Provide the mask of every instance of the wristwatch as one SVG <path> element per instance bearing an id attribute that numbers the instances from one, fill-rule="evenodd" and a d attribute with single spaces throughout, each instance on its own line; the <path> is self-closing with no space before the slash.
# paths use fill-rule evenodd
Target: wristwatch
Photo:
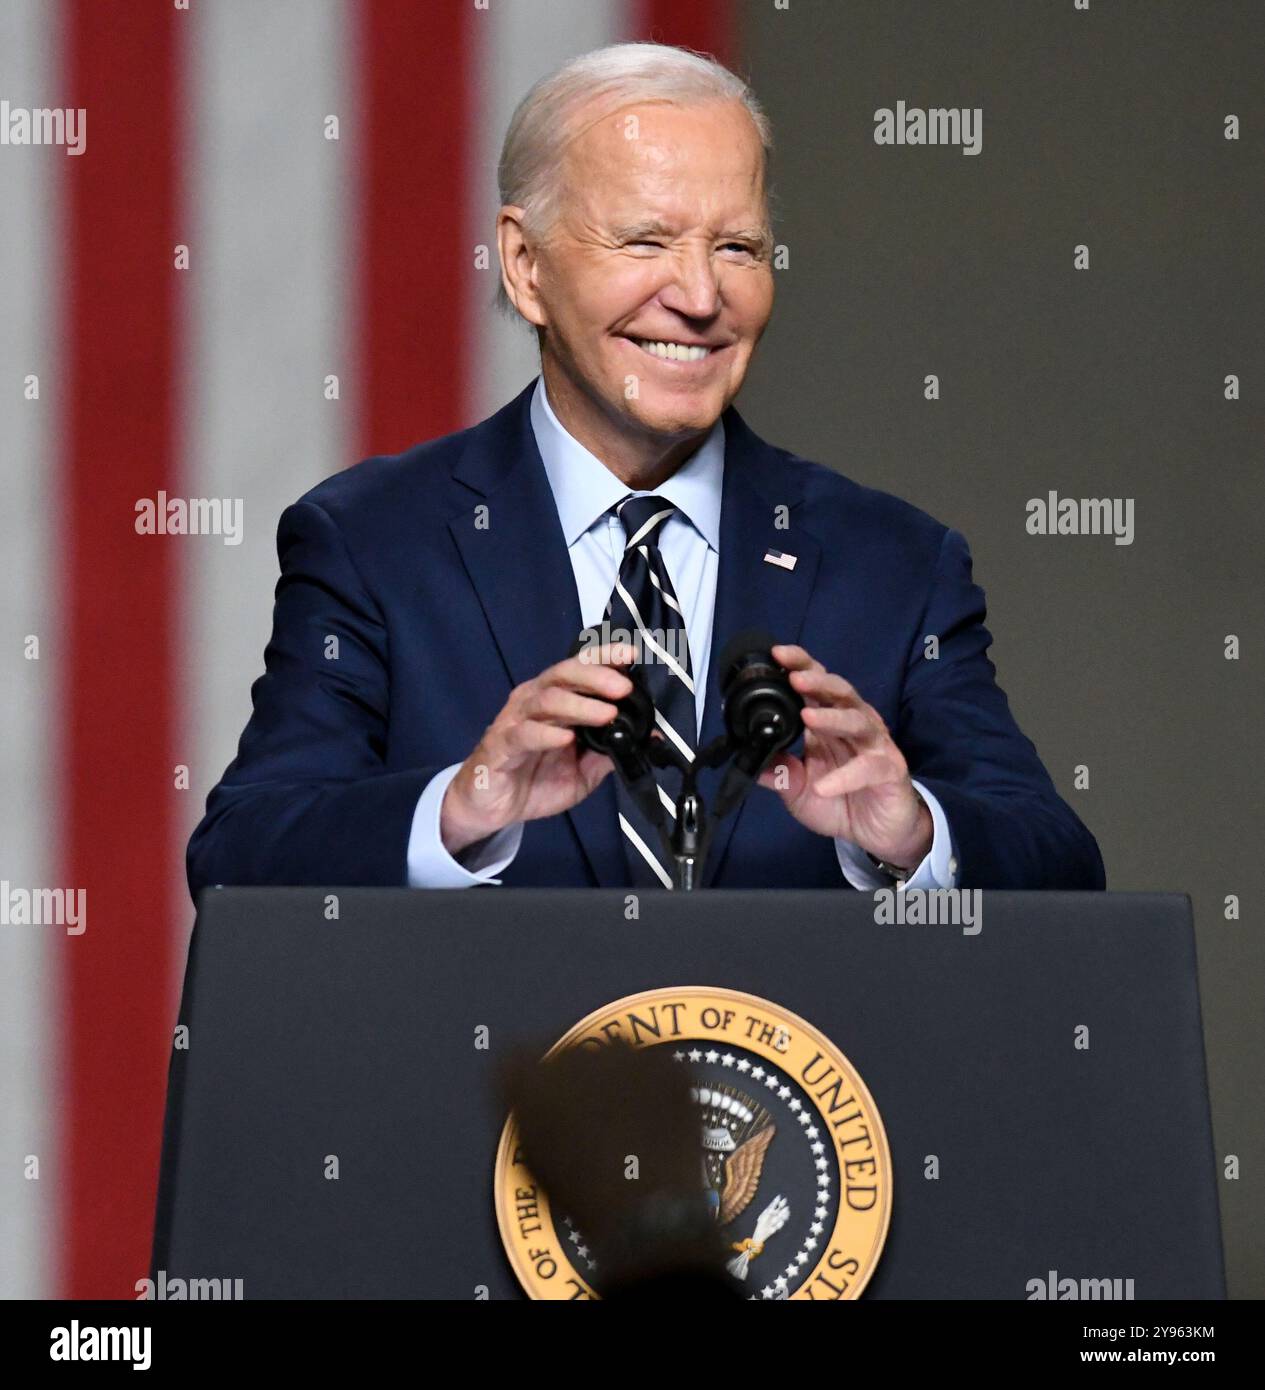
<path id="1" fill-rule="evenodd" d="M 895 881 L 902 882 L 908 879 L 912 871 L 909 869 L 894 865 L 886 861 L 878 859 L 866 852 L 866 856 L 875 867 Z"/>

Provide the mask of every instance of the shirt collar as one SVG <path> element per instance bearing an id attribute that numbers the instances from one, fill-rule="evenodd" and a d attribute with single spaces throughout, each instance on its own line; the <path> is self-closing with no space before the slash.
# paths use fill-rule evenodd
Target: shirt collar
<path id="1" fill-rule="evenodd" d="M 530 407 L 532 429 L 554 497 L 568 549 L 604 514 L 631 490 L 570 434 L 557 418 L 546 396 L 543 373 L 537 380 Z M 723 423 L 719 418 L 700 447 L 668 480 L 653 491 L 677 508 L 718 554 L 725 444 Z"/>

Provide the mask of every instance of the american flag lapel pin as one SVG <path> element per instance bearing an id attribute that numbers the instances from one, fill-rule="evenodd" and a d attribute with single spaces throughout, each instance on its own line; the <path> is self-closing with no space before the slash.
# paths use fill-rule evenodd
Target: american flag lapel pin
<path id="1" fill-rule="evenodd" d="M 788 570 L 793 570 L 797 562 L 797 556 L 769 548 L 764 555 L 765 562 L 776 565 Z"/>

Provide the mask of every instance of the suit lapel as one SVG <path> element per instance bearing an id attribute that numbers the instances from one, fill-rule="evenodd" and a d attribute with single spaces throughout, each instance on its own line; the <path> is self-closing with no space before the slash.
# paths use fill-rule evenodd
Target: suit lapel
<path id="1" fill-rule="evenodd" d="M 802 501 L 803 472 L 790 466 L 787 456 L 755 435 L 732 407 L 723 415 L 726 441 L 717 590 L 701 740 L 704 746 L 724 731 L 719 683 L 721 651 L 732 636 L 747 628 L 765 629 L 775 642 L 796 643 L 820 563 L 820 544 L 803 529 L 798 511 Z M 716 827 L 702 877 L 702 887 L 713 885 L 736 827 L 746 807 L 746 800 Z M 724 768 L 701 772 L 699 784 L 706 806 L 713 806 Z M 795 554 L 797 564 L 789 570 L 764 561 L 769 549 Z M 754 787 L 747 798 L 771 795 Z"/>
<path id="2" fill-rule="evenodd" d="M 474 430 L 454 473 L 455 513 L 448 525 L 491 628 L 502 661 L 513 685 L 520 685 L 566 656 L 582 626 L 578 593 L 557 509 L 530 423 L 530 402 L 535 380 L 521 395 Z M 624 885 L 627 874 L 618 825 L 613 773 L 586 799 L 567 813 L 598 883 L 606 888 Z"/>

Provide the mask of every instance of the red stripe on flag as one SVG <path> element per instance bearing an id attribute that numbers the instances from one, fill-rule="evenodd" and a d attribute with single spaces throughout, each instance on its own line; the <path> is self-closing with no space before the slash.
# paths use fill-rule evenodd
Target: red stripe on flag
<path id="1" fill-rule="evenodd" d="M 728 65 L 737 57 L 737 40 L 733 0 L 689 0 L 689 4 L 677 0 L 632 0 L 633 38 L 684 47 L 705 53 Z"/>
<path id="2" fill-rule="evenodd" d="M 50 151 L 65 179 L 65 319 L 61 326 L 66 380 L 55 388 L 65 407 L 60 477 L 64 543 L 61 641 L 56 656 L 63 677 L 61 885 L 86 890 L 86 931 L 57 937 L 62 1003 L 60 1150 L 61 1294 L 78 1298 L 135 1298 L 134 1282 L 147 1273 L 172 1022 L 173 883 L 181 873 L 173 782 L 173 631 L 178 538 L 135 533 L 135 503 L 164 489 L 178 497 L 172 392 L 178 271 L 173 266 L 173 247 L 184 240 L 177 214 L 177 30 L 188 17 L 169 4 L 137 4 L 130 0 L 81 0 L 63 6 L 63 104 L 87 109 L 87 151 L 76 158 Z"/>
<path id="3" fill-rule="evenodd" d="M 471 47 L 478 18 L 472 4 L 419 4 L 414 0 L 364 0 L 360 10 L 359 69 L 361 140 L 357 158 L 361 181 L 359 279 L 359 453 L 392 452 L 466 426 L 468 327 L 464 291 L 474 269 L 465 206 L 471 134 Z"/>

